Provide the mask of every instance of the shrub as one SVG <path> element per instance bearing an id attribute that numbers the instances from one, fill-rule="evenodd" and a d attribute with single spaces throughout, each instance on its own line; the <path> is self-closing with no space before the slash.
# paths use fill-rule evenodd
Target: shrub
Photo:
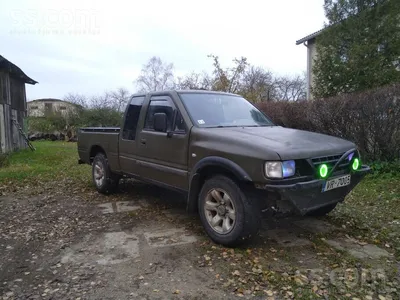
<path id="1" fill-rule="evenodd" d="M 263 102 L 256 105 L 263 111 L 278 125 L 328 134 L 350 140 L 356 143 L 360 150 L 363 157 L 368 160 L 392 161 L 399 158 L 400 132 L 400 83 L 360 93 L 346 94 L 335 97 L 304 102 Z"/>

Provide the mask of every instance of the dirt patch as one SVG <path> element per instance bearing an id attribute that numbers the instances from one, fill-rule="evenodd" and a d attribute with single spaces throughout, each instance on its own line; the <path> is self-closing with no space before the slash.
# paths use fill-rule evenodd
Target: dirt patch
<path id="1" fill-rule="evenodd" d="M 344 238 L 347 233 L 324 220 L 312 219 L 286 219 L 278 221 L 267 219 L 258 237 L 248 245 L 234 249 L 230 249 L 213 244 L 205 235 L 198 217 L 186 213 L 184 199 L 180 196 L 164 190 L 136 183 L 122 185 L 119 193 L 109 196 L 100 195 L 92 191 L 71 196 L 60 190 L 54 190 L 35 196 L 26 196 L 22 194 L 0 198 L 0 296 L 4 299 L 177 299 L 224 299 L 264 297 L 291 298 L 299 299 L 310 296 L 332 294 L 340 298 L 347 295 L 383 295 L 388 299 L 398 297 L 396 277 L 388 271 L 397 271 L 398 264 L 392 256 L 376 257 L 381 266 L 375 282 L 349 287 L 346 280 L 332 282 L 332 278 L 342 278 L 339 271 L 368 268 L 370 257 L 364 265 L 363 258 L 351 255 L 357 247 L 350 246 L 344 250 L 333 246 Z M 390 252 L 371 245 L 362 245 L 363 249 L 373 247 L 376 253 Z M 380 276 L 386 278 L 383 285 Z"/>

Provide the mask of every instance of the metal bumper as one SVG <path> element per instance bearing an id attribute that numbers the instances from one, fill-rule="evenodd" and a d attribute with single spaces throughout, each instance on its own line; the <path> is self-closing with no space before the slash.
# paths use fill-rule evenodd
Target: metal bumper
<path id="1" fill-rule="evenodd" d="M 306 182 L 302 182 L 285 185 L 276 185 L 268 184 L 263 187 L 267 190 L 274 191 L 279 193 L 283 199 L 287 199 L 291 202 L 298 214 L 305 215 L 309 212 L 328 205 L 343 201 L 345 197 L 362 179 L 366 174 L 370 172 L 370 168 L 364 165 L 362 168 L 351 174 L 351 181 L 350 185 L 325 192 L 321 192 L 326 180 L 318 179 Z"/>

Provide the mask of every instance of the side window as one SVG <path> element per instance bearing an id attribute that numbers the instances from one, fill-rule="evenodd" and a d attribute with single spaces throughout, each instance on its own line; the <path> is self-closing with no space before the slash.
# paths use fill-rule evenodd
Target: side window
<path id="1" fill-rule="evenodd" d="M 123 131 L 122 136 L 123 139 L 130 140 L 135 140 L 136 135 L 136 131 L 139 119 L 141 109 L 144 101 L 144 97 L 143 96 L 141 97 L 133 97 L 128 105 L 127 110 L 127 114 L 125 119 Z"/>
<path id="2" fill-rule="evenodd" d="M 173 122 L 173 118 L 175 107 L 172 102 L 168 97 L 158 97 L 156 98 L 152 98 L 149 105 L 145 122 L 144 128 L 148 130 L 154 130 L 154 115 L 155 113 L 159 113 L 161 112 L 166 113 L 167 117 L 167 126 L 168 130 L 170 130 Z"/>

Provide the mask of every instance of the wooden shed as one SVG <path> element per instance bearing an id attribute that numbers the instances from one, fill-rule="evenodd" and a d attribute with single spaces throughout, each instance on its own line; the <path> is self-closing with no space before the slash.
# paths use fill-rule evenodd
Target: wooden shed
<path id="1" fill-rule="evenodd" d="M 23 128 L 27 110 L 25 84 L 26 83 L 34 85 L 37 82 L 30 78 L 18 67 L 0 55 L 0 153 L 5 153 L 25 148 L 28 146 L 24 137 L 19 131 L 18 126 Z"/>

